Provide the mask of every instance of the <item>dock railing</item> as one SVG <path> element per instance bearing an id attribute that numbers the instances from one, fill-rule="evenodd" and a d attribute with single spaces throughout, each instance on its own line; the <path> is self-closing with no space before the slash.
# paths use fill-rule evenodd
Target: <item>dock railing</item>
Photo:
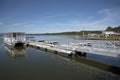
<path id="1" fill-rule="evenodd" d="M 70 43 L 63 43 L 55 46 L 55 47 L 68 50 L 71 50 L 76 51 L 74 50 L 88 53 L 91 53 L 103 55 L 113 56 L 116 57 L 120 55 L 120 48 L 113 43 L 114 42 L 116 41 L 112 41 L 98 40 L 72 40 L 70 41 L 68 42 Z"/>

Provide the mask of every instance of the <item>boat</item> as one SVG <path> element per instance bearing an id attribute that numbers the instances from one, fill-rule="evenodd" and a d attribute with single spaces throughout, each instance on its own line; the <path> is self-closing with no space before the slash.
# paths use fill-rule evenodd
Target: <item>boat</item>
<path id="1" fill-rule="evenodd" d="M 8 32 L 10 33 L 5 33 L 3 38 L 4 40 L 5 45 L 12 47 L 17 47 L 18 46 L 25 47 L 26 43 L 26 36 L 25 32 Z"/>

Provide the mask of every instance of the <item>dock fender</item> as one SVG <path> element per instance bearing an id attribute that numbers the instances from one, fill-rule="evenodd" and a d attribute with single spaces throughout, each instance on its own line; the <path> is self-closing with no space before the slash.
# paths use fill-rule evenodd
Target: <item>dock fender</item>
<path id="1" fill-rule="evenodd" d="M 68 54 L 68 56 L 73 56 L 72 52 L 71 54 Z"/>
<path id="2" fill-rule="evenodd" d="M 53 52 L 56 54 L 59 52 L 55 51 Z"/>
<path id="3" fill-rule="evenodd" d="M 29 45 L 30 44 L 26 44 L 27 48 Z"/>
<path id="4" fill-rule="evenodd" d="M 37 48 L 38 49 L 39 49 L 38 45 Z"/>
<path id="5" fill-rule="evenodd" d="M 46 53 L 47 52 L 47 48 L 45 48 Z"/>

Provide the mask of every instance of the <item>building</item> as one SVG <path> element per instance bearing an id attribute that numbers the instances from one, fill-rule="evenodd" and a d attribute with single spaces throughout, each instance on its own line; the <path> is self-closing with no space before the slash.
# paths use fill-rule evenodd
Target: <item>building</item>
<path id="1" fill-rule="evenodd" d="M 117 33 L 113 31 L 103 31 L 102 33 L 102 37 L 103 35 L 105 39 L 120 39 L 120 33 Z"/>

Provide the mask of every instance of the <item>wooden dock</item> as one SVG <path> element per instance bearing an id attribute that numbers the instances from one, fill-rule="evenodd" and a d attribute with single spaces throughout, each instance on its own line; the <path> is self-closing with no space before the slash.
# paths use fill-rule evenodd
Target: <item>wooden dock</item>
<path id="1" fill-rule="evenodd" d="M 45 51 L 55 53 L 55 54 L 59 54 L 71 56 L 74 54 L 74 51 L 70 50 L 63 49 L 57 48 L 54 47 L 54 45 L 45 43 L 44 42 L 40 42 L 28 41 L 27 44 L 28 46 L 32 46 L 38 49 L 44 50 Z"/>

